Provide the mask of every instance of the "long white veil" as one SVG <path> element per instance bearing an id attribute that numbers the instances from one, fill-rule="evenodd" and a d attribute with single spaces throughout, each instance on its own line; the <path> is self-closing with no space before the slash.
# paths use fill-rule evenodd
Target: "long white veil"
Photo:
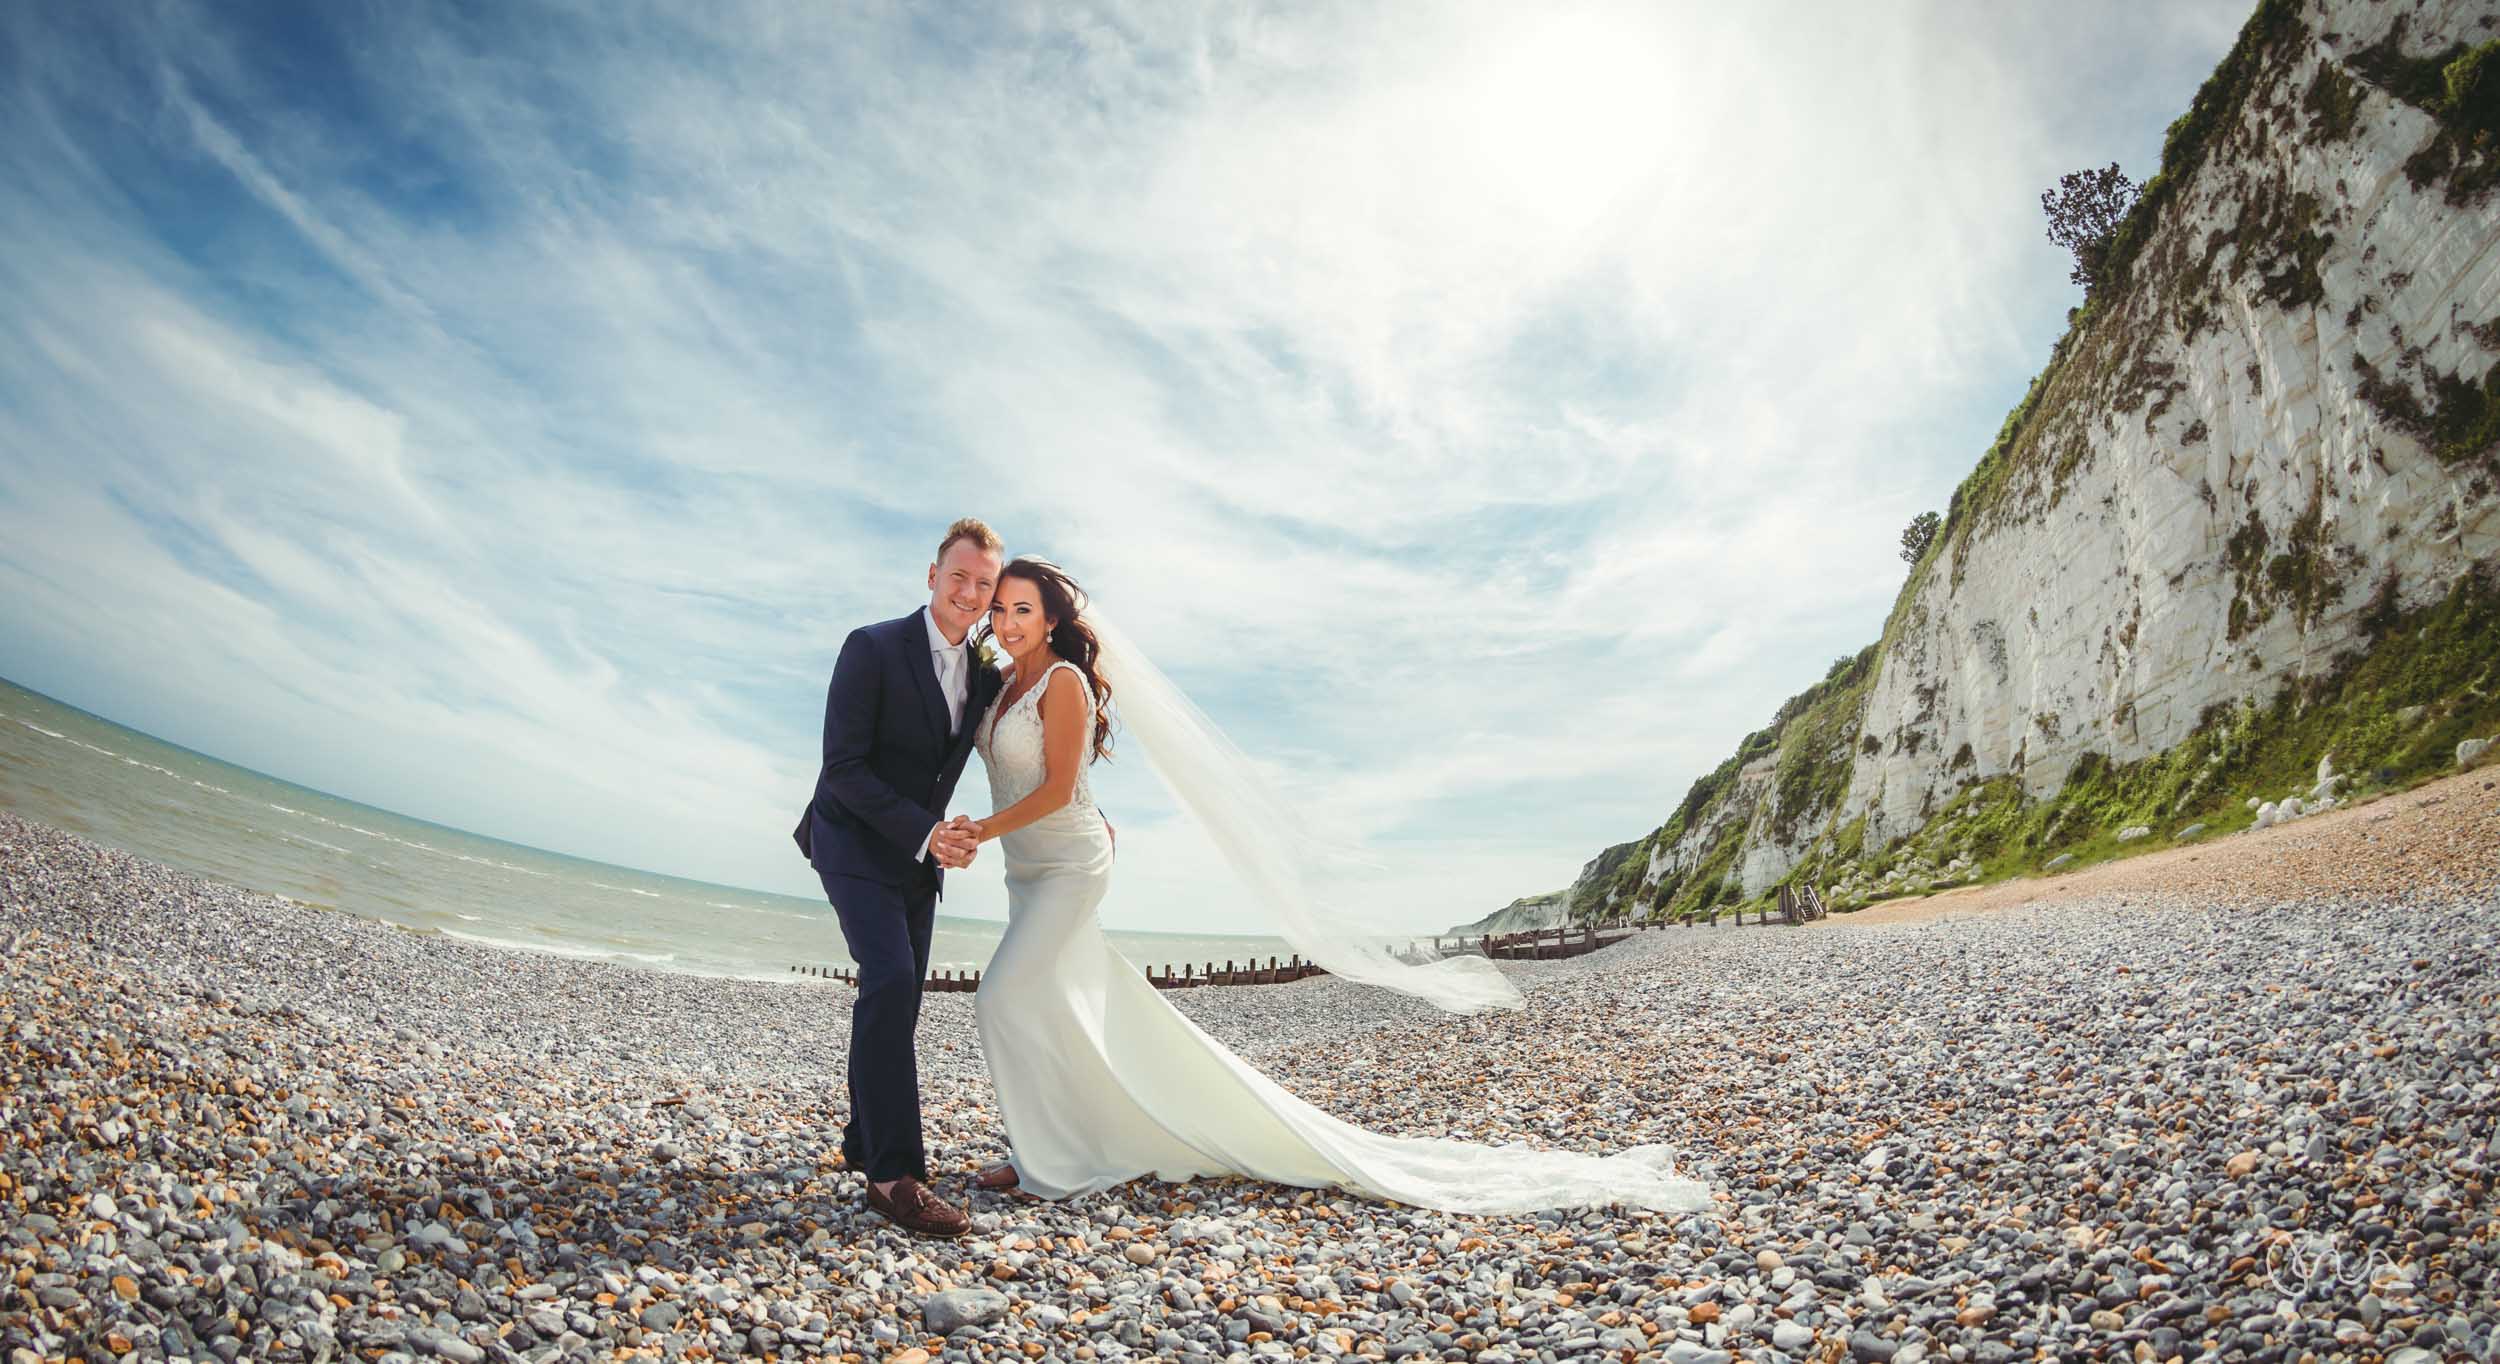
<path id="1" fill-rule="evenodd" d="M 1173 795 L 1196 819 L 1288 943 L 1332 974 L 1412 995 L 1457 1014 L 1524 1007 L 1521 994 L 1490 960 L 1472 954 L 1415 962 L 1400 959 L 1346 916 L 1321 903 L 1315 871 L 1324 849 L 1248 758 L 1090 600 L 1082 615 L 1102 645 L 1096 668 L 1111 692 L 1110 705 L 1118 724 L 1143 752 Z"/>

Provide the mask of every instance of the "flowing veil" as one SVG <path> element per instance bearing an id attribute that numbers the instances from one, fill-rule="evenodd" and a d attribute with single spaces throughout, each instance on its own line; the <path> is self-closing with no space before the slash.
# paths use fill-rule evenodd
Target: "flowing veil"
<path id="1" fill-rule="evenodd" d="M 1289 944 L 1332 974 L 1412 995 L 1459 1014 L 1523 1007 L 1522 995 L 1489 959 L 1468 954 L 1412 963 L 1361 931 L 1352 918 L 1321 903 L 1315 872 L 1325 849 L 1243 752 L 1090 601 L 1082 615 L 1102 646 L 1095 666 L 1111 691 L 1110 704 L 1120 726 L 1135 739 L 1174 797 L 1192 814 Z"/>

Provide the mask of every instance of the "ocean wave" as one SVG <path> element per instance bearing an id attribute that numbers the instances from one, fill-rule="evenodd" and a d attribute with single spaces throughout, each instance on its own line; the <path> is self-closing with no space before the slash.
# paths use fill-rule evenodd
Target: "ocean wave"
<path id="1" fill-rule="evenodd" d="M 291 810 L 287 813 L 296 813 L 320 823 L 365 837 L 426 853 L 438 857 L 491 867 L 533 877 L 545 878 L 554 874 L 488 858 L 480 858 L 449 851 L 421 842 L 399 838 L 390 834 L 317 815 Z M 273 810 L 286 808 L 272 805 Z"/>
<path id="2" fill-rule="evenodd" d="M 655 965 L 670 963 L 677 959 L 674 953 L 643 953 L 570 944 L 522 941 L 448 928 L 440 930 L 443 936 L 500 949 L 530 952 L 573 959 L 621 959 Z"/>
<path id="3" fill-rule="evenodd" d="M 818 922 L 821 916 L 798 912 L 724 902 L 705 902 L 708 907 L 728 909 L 736 911 L 808 922 Z"/>
<path id="4" fill-rule="evenodd" d="M 543 878 L 553 875 L 548 872 L 537 871 L 524 867 L 490 858 L 482 858 L 461 854 L 449 854 L 458 860 L 476 865 L 488 866 L 518 874 Z"/>
<path id="5" fill-rule="evenodd" d="M 697 974 L 730 981 L 767 984 L 842 985 L 841 981 L 832 978 L 799 974 L 784 968 L 778 971 L 759 969 L 734 970 L 688 970 L 680 974 Z"/>
<path id="6" fill-rule="evenodd" d="M 597 888 L 626 893 L 630 893 L 649 898 L 663 898 L 659 893 L 636 888 L 619 886 L 593 881 L 588 883 Z"/>
<path id="7" fill-rule="evenodd" d="M 674 952 L 642 952 L 577 943 L 522 940 L 449 927 L 412 929 L 425 935 L 445 937 L 500 950 L 517 951 L 572 960 L 604 961 L 650 967 L 668 974 L 729 981 L 774 984 L 839 984 L 791 972 L 787 966 L 735 965 L 715 960 L 680 964 Z M 942 963 L 940 969 L 969 970 L 968 964 Z"/>
<path id="8" fill-rule="evenodd" d="M 22 719 L 16 719 L 22 726 L 43 735 L 57 739 L 67 739 L 66 735 L 56 731 L 52 731 L 30 721 Z"/>
<path id="9" fill-rule="evenodd" d="M 227 789 L 193 779 L 190 784 L 198 788 L 219 794 L 232 795 L 235 793 Z"/>
<path id="10" fill-rule="evenodd" d="M 353 856 L 348 849 L 300 835 L 281 833 L 280 837 L 288 841 L 293 841 L 324 849 L 345 856 Z"/>
<path id="11" fill-rule="evenodd" d="M 268 808 L 283 813 L 303 817 L 303 812 L 273 803 L 266 803 Z M 328 821 L 321 821 L 328 824 Z"/>

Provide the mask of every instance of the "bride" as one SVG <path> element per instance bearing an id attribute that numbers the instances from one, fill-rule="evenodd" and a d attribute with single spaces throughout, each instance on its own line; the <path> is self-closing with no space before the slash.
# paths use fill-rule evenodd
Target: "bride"
<path id="1" fill-rule="evenodd" d="M 1672 1212 L 1709 1209 L 1707 1188 L 1677 1174 L 1663 1147 L 1639 1147 L 1608 1157 L 1375 1134 L 1338 1119 L 1288 1093 L 1193 1024 L 1107 942 L 1095 916 L 1114 869 L 1114 835 L 1090 794 L 1089 765 L 1110 754 L 1113 713 L 1280 921 L 1290 941 L 1335 973 L 1420 995 L 1459 1012 L 1521 1005 L 1516 991 L 1490 962 L 1470 956 L 1412 966 L 1369 943 L 1323 928 L 1291 866 L 1287 818 L 1246 760 L 1099 616 L 1064 570 L 1027 556 L 1004 565 L 985 631 L 1012 663 L 1011 677 L 976 732 L 996 811 L 968 824 L 981 841 L 1003 845 L 1010 923 L 977 989 L 976 1022 L 1012 1151 L 1007 1163 L 982 1172 L 976 1185 L 1059 1199 L 1100 1190 L 1146 1175 L 1168 1181 L 1223 1174 L 1359 1194 L 1454 1212 L 1492 1213 L 1621 1203 Z"/>

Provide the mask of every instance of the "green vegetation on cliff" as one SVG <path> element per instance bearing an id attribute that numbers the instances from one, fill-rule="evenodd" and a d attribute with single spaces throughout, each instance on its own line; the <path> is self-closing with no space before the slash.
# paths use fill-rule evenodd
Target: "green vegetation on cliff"
<path id="1" fill-rule="evenodd" d="M 2405 162 L 2404 171 L 2416 189 L 2445 181 L 2445 197 L 2451 205 L 2462 207 L 2483 199 L 2500 181 L 2500 38 L 2471 47 L 2460 41 L 2438 53 L 2420 57 L 2406 56 L 2403 49 L 2409 16 L 2399 16 L 2384 39 L 2354 56 L 2348 65 L 2362 77 L 2437 120 L 2435 133 Z"/>
<path id="2" fill-rule="evenodd" d="M 1876 674 L 1876 645 L 1834 661 L 1823 679 L 1782 703 L 1768 728 L 1749 734 L 1729 758 L 1693 784 L 1667 823 L 1643 839 L 1609 848 L 1593 861 L 1570 892 L 1575 920 L 1702 917 L 1742 897 L 1736 860 L 1759 812 L 1764 830 L 1787 842 L 1826 823 L 1845 792 L 1853 764 L 1866 693 Z M 1672 858 L 1651 883 L 1647 869 L 1660 852 L 1685 846 L 1689 835 L 1699 836 L 1688 857 Z M 1748 767 L 1773 758 L 1767 786 L 1758 794 L 1741 780 Z"/>
<path id="3" fill-rule="evenodd" d="M 1780 883 L 1849 884 L 1852 901 L 2113 856 L 2123 829 L 2149 830 L 2129 848 L 2159 847 L 2191 825 L 2204 837 L 2250 824 L 2249 797 L 2309 796 L 2322 754 L 2346 777 L 2345 796 L 2411 783 L 2445 769 L 2459 739 L 2500 730 L 2500 586 L 2488 564 L 2433 603 L 2399 613 L 2394 582 L 2347 581 L 2316 490 L 2302 514 L 2272 526 L 2252 507 L 2232 527 L 2222 554 L 2235 588 L 2225 631 L 2236 641 L 2281 615 L 2311 627 L 2362 600 L 2369 647 L 2303 670 L 2268 701 L 2213 708 L 2184 742 L 2130 763 L 2087 752 L 2052 796 L 2032 798 L 2015 768 L 1985 781 L 1967 743 L 1941 765 L 1948 781 L 1914 833 L 1869 847 L 1866 818 L 1837 819 L 1858 761 L 1934 741 L 1928 715 L 1913 715 L 1890 734 L 1866 728 L 1865 701 L 1885 667 L 1925 665 L 1897 652 L 1925 628 L 1922 594 L 1940 567 L 1958 588 L 1982 533 L 2046 516 L 2059 505 L 2110 423 L 2138 421 L 2147 434 L 2189 446 L 2210 438 L 2206 422 L 2169 414 L 2189 386 L 2162 346 L 2215 328 L 2251 297 L 2286 312 L 2319 303 L 2339 224 L 2335 207 L 2290 182 L 2280 143 L 2338 143 L 2362 133 L 2369 92 L 2383 90 L 2431 114 L 2436 128 L 2405 168 L 2418 189 L 2440 182 L 2451 205 L 2480 201 L 2500 182 L 2500 41 L 2406 58 L 2403 19 L 2385 39 L 2338 59 L 2332 35 L 2311 33 L 2298 0 L 2263 0 L 2164 141 L 2161 165 L 2098 257 L 2099 275 L 2042 369 L 1949 502 L 1940 528 L 1917 539 L 1910 570 L 1876 644 L 1840 661 L 1691 787 L 1666 823 L 1646 837 L 1605 850 L 1567 894 L 1574 919 L 1713 918 L 1743 900 L 1741 862 L 1749 845 L 1775 844 L 1797 860 Z M 2385 375 L 2356 359 L 2357 396 L 2451 467 L 2483 459 L 2500 475 L 2500 365 L 2477 377 L 2429 370 L 2415 346 Z M 2210 163 L 2227 198 L 2219 221 L 2179 223 L 2186 193 Z M 2500 351 L 2500 318 L 2457 323 Z M 2315 52 L 2318 69 L 2284 92 L 2279 74 Z M 2053 736 L 2060 718 L 2045 711 L 2031 718 Z M 2132 645 L 2133 616 L 2114 627 Z"/>
<path id="4" fill-rule="evenodd" d="M 2165 136 L 2161 165 L 2113 234 L 2089 300 L 2074 312 L 2044 367 L 1951 499 L 1938 543 L 1959 586 L 1972 540 L 1980 531 L 2044 515 L 2056 507 L 2092 450 L 2091 426 L 2120 417 L 2140 419 L 2149 433 L 2187 387 L 2183 378 L 2153 350 L 2156 341 L 2171 333 L 2191 337 L 2214 325 L 2223 308 L 2218 288 L 2229 279 L 2254 278 L 2260 295 L 2282 309 L 2314 304 L 2325 292 L 2320 267 L 2335 238 L 2322 228 L 2323 207 L 2314 195 L 2292 190 L 2279 169 L 2233 171 L 2240 210 L 2228 229 L 2203 235 L 2160 231 L 2199 170 L 2247 132 L 2250 103 L 2271 67 L 2290 59 L 2309 35 L 2296 0 L 2264 0 L 2243 26 L 2236 43 Z M 2348 129 L 2353 115 L 2340 86 L 2312 88 L 2307 115 L 2322 137 Z M 1899 600 L 1903 606 L 1916 596 L 1934 556 L 1916 567 Z M 2202 439 L 2192 427 L 2178 438 Z"/>
<path id="5" fill-rule="evenodd" d="M 2321 757 L 2342 776 L 2341 800 L 2406 786 L 2449 770 L 2459 741 L 2500 729 L 2500 565 L 2461 577 L 2444 597 L 2405 613 L 2394 609 L 2396 583 L 2383 583 L 2366 616 L 2368 647 L 2345 653 L 2320 673 L 2286 683 L 2269 701 L 2214 707 L 2187 740 L 2126 765 L 2086 753 L 2053 796 L 2032 800 L 2012 775 L 1964 785 L 1917 833 L 1880 849 L 1863 849 L 1837 836 L 1783 879 L 1826 887 L 1854 882 L 1857 891 L 1836 898 L 1840 909 L 1881 897 L 2025 873 L 2064 854 L 2083 864 L 2116 854 L 2123 830 L 2141 826 L 2151 831 L 2136 848 L 2167 846 L 2183 828 L 2201 826 L 2195 838 L 2246 828 L 2255 818 L 2247 800 L 2311 799 Z M 1941 871 L 1959 857 L 1969 864 L 1950 874 Z"/>

